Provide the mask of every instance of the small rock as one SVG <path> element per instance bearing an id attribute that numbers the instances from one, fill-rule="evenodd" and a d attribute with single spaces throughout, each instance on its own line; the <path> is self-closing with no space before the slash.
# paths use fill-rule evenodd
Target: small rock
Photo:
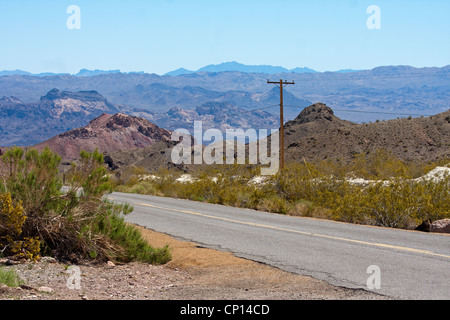
<path id="1" fill-rule="evenodd" d="M 55 263 L 57 262 L 55 258 L 47 256 L 43 257 L 41 257 L 40 261 L 43 262 L 51 263 Z"/>
<path id="2" fill-rule="evenodd" d="M 430 228 L 430 232 L 445 233 L 450 233 L 450 219 L 441 219 L 443 220 L 438 220 L 431 223 Z"/>
<path id="3" fill-rule="evenodd" d="M 107 261 L 107 266 L 112 268 L 116 266 L 112 261 Z"/>
<path id="4" fill-rule="evenodd" d="M 54 290 L 52 288 L 43 286 L 41 287 L 39 287 L 38 290 L 39 292 L 48 293 L 52 293 Z"/>
<path id="5" fill-rule="evenodd" d="M 15 260 L 7 259 L 5 263 L 5 265 L 11 266 L 13 265 L 17 265 L 21 263 L 20 261 Z"/>
<path id="6" fill-rule="evenodd" d="M 424 221 L 423 220 L 422 224 L 416 227 L 415 230 L 427 232 L 444 233 L 450 233 L 450 219 L 445 219 L 439 220 L 432 222 L 431 219 L 428 219 Z"/>
<path id="7" fill-rule="evenodd" d="M 432 222 L 431 219 L 426 219 L 428 220 L 425 220 L 419 225 L 415 228 L 415 230 L 420 231 L 426 232 L 430 232 L 430 227 Z"/>
<path id="8" fill-rule="evenodd" d="M 25 290 L 33 290 L 34 288 L 26 284 L 22 284 L 21 286 L 20 284 L 20 288 L 24 289 Z"/>

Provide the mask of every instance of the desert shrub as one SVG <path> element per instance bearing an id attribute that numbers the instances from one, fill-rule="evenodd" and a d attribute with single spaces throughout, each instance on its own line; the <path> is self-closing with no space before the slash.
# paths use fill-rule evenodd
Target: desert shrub
<path id="1" fill-rule="evenodd" d="M 413 182 L 412 187 L 414 194 L 412 198 L 417 202 L 419 209 L 413 217 L 417 223 L 419 223 L 427 219 L 436 220 L 450 218 L 450 175 L 448 174 L 438 180 L 418 181 Z"/>
<path id="2" fill-rule="evenodd" d="M 14 271 L 16 270 L 10 269 L 0 268 L 0 283 L 3 284 L 7 285 L 9 287 L 17 287 L 24 283 L 23 282 L 16 272 Z"/>
<path id="3" fill-rule="evenodd" d="M 0 182 L 0 190 L 10 193 L 12 198 L 20 202 L 27 217 L 26 225 L 32 223 L 34 217 L 44 217 L 47 212 L 57 210 L 62 204 L 62 198 L 59 196 L 62 185 L 60 178 L 57 176 L 58 172 L 58 166 L 61 160 L 59 156 L 51 152 L 49 148 L 45 148 L 41 153 L 34 149 L 29 150 L 26 154 L 22 148 L 14 148 L 5 152 L 2 157 L 3 163 L 11 165 L 11 175 L 3 179 L 3 183 Z"/>
<path id="4" fill-rule="evenodd" d="M 177 196 L 181 198 L 185 198 L 197 201 L 203 201 L 212 203 L 237 206 L 241 206 L 248 201 L 246 195 L 245 187 L 242 181 L 233 176 L 227 176 L 216 180 L 212 180 L 211 177 L 206 177 L 198 178 L 191 182 L 177 182 L 176 187 L 177 191 Z"/>
<path id="5" fill-rule="evenodd" d="M 360 156 L 343 171 L 341 165 L 327 167 L 327 162 L 322 161 L 318 164 L 302 163 L 297 163 L 270 179 L 271 183 L 253 192 L 251 196 L 251 203 L 255 205 L 266 199 L 277 199 L 273 195 L 279 195 L 289 203 L 294 205 L 294 209 L 288 210 L 288 214 L 325 217 L 345 222 L 370 224 L 389 227 L 406 228 L 429 218 L 436 220 L 450 217 L 449 208 L 450 199 L 449 194 L 449 176 L 437 181 L 424 181 L 407 179 L 415 166 L 413 163 L 405 164 L 388 153 L 378 152 L 367 158 Z M 343 178 L 350 172 L 368 178 L 386 178 L 377 183 L 368 183 L 364 185 L 353 184 Z M 424 164 L 416 170 L 416 174 L 423 175 L 437 164 Z M 271 211 L 275 212 L 281 211 L 272 205 Z M 368 164 L 366 169 L 361 163 Z"/>
<path id="6" fill-rule="evenodd" d="M 114 179 L 117 186 L 118 185 L 132 186 L 138 183 L 143 176 L 146 176 L 150 173 L 145 168 L 134 166 L 130 166 L 124 168 L 120 170 L 120 175 Z"/>
<path id="7" fill-rule="evenodd" d="M 334 195 L 334 202 L 328 201 L 326 206 L 332 210 L 332 219 L 343 221 L 357 223 L 366 223 L 381 226 L 397 228 L 409 228 L 410 225 L 415 225 L 428 218 L 436 220 L 450 217 L 449 210 L 449 179 L 448 177 L 440 181 L 431 182 L 415 181 L 397 178 L 364 186 L 338 186 Z"/>
<path id="8" fill-rule="evenodd" d="M 382 149 L 378 149 L 369 154 L 364 153 L 356 155 L 349 168 L 349 171 L 361 178 L 370 179 L 388 179 L 398 177 L 407 177 L 408 169 L 405 163 L 394 156 L 392 153 Z"/>
<path id="9" fill-rule="evenodd" d="M 263 190 L 263 188 L 262 188 L 255 187 L 251 188 L 249 195 L 248 207 L 254 209 L 258 209 L 260 204 L 263 200 L 268 194 L 266 190 Z"/>
<path id="10" fill-rule="evenodd" d="M 20 148 L 14 148 L 7 151 L 2 158 L 4 162 L 12 164 L 11 175 L 3 178 L 0 184 L 0 190 L 7 191 L 11 194 L 11 198 L 22 205 L 26 218 L 22 225 L 22 237 L 39 240 L 41 247 L 41 251 L 61 259 L 73 259 L 74 256 L 84 259 L 107 260 L 121 260 L 126 261 L 133 257 L 146 260 L 156 261 L 154 252 L 147 247 L 145 241 L 135 235 L 129 238 L 116 236 L 121 233 L 117 230 L 131 234 L 130 228 L 120 227 L 125 224 L 120 215 L 130 213 L 132 208 L 126 205 L 115 205 L 103 199 L 103 195 L 111 189 L 108 172 L 103 164 L 103 155 L 97 152 L 80 152 L 80 159 L 77 164 L 73 164 L 71 169 L 67 174 L 70 185 L 65 192 L 61 191 L 62 185 L 58 172 L 60 157 L 46 148 L 42 152 L 32 149 L 25 154 Z M 132 253 L 134 249 L 146 247 L 142 254 Z"/>
<path id="11" fill-rule="evenodd" d="M 291 203 L 280 195 L 273 194 L 265 198 L 258 204 L 257 209 L 260 210 L 276 213 L 282 214 L 286 214 L 293 209 L 293 207 Z"/>
<path id="12" fill-rule="evenodd" d="M 287 212 L 288 215 L 297 216 L 308 217 L 312 217 L 324 219 L 330 219 L 332 218 L 330 210 L 326 208 L 316 205 L 311 201 L 300 199 L 294 203 L 293 208 Z"/>
<path id="13" fill-rule="evenodd" d="M 141 182 L 137 182 L 133 185 L 129 186 L 124 186 L 120 185 L 115 189 L 120 192 L 125 192 L 141 194 L 148 195 L 156 195 L 158 194 L 157 189 L 155 185 L 152 181 L 139 181 Z"/>
<path id="14" fill-rule="evenodd" d="M 400 228 L 407 228 L 428 218 L 435 220 L 450 217 L 449 208 L 449 177 L 436 181 L 411 180 L 424 175 L 436 166 L 448 163 L 445 159 L 432 163 L 408 162 L 399 160 L 391 153 L 380 149 L 370 153 L 358 154 L 349 164 L 342 161 L 322 160 L 313 162 L 301 161 L 289 163 L 283 171 L 267 177 L 263 184 L 249 184 L 249 180 L 259 174 L 259 168 L 245 165 L 227 165 L 198 168 L 192 173 L 193 181 L 183 183 L 176 181 L 176 173 L 162 172 L 158 179 L 149 182 L 140 182 L 131 187 L 125 187 L 129 192 L 151 190 L 153 194 L 249 208 L 292 215 L 325 218 L 354 223 L 359 223 Z M 369 180 L 364 184 L 351 183 L 347 178 L 361 178 Z"/>
<path id="15" fill-rule="evenodd" d="M 13 256 L 19 258 L 23 258 L 31 260 L 35 260 L 39 258 L 40 247 L 40 243 L 38 239 L 33 237 L 23 237 L 22 232 L 24 223 L 27 217 L 24 213 L 22 206 L 19 204 L 13 205 L 11 197 L 9 193 L 0 194 L 0 253 L 5 256 Z"/>
<path id="16" fill-rule="evenodd" d="M 101 215 L 97 216 L 97 221 L 93 225 L 93 230 L 85 230 L 94 234 L 101 234 L 107 236 L 108 239 L 116 245 L 114 250 L 109 250 L 110 258 L 126 262 L 135 261 L 135 260 L 161 264 L 167 263 L 171 258 L 169 248 L 166 246 L 162 248 L 152 248 L 147 242 L 143 240 L 141 233 L 133 226 L 125 223 L 122 213 L 133 210 L 129 207 L 125 208 L 119 205 L 115 205 L 105 200 L 109 208 L 108 214 L 104 216 Z M 93 251 L 89 255 L 96 255 L 97 251 Z"/>
<path id="17" fill-rule="evenodd" d="M 368 211 L 367 215 L 372 217 L 376 225 L 398 228 L 401 227 L 405 227 L 408 219 L 412 219 L 417 215 L 420 210 L 420 202 L 419 195 L 414 188 L 414 184 L 402 182 L 402 181 L 396 179 L 389 182 L 389 185 L 383 185 L 383 183 L 378 183 L 367 188 L 365 200 L 364 202 L 360 201 L 362 208 Z"/>

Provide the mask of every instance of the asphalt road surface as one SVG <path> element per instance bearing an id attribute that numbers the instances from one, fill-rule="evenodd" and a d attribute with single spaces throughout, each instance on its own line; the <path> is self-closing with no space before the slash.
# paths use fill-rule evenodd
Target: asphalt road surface
<path id="1" fill-rule="evenodd" d="M 450 299 L 450 235 L 365 226 L 307 218 L 293 217 L 270 213 L 177 199 L 122 193 L 112 193 L 107 197 L 118 202 L 126 202 L 134 205 L 134 211 L 125 217 L 127 221 L 180 239 L 194 242 L 202 246 L 232 253 L 236 256 L 268 264 L 283 270 L 320 279 L 341 287 L 364 289 L 398 299 Z"/>

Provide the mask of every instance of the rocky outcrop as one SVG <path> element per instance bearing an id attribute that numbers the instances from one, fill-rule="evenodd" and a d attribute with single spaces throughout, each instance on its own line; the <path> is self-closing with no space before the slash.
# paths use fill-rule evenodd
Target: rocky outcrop
<path id="1" fill-rule="evenodd" d="M 450 141 L 450 110 L 430 117 L 396 119 L 365 124 L 359 124 L 343 120 L 334 115 L 333 110 L 325 104 L 317 103 L 306 108 L 293 120 L 286 123 L 284 127 L 285 137 L 285 154 L 287 162 L 292 161 L 336 160 L 347 162 L 352 160 L 357 154 L 370 154 L 382 149 L 394 155 L 399 159 L 407 161 L 422 161 L 427 162 L 450 158 L 450 151 L 448 141 Z"/>
<path id="2" fill-rule="evenodd" d="M 61 91 L 57 89 L 52 89 L 37 102 L 33 103 L 25 103 L 14 97 L 2 97 L 0 100 L 0 146 L 29 146 L 46 140 L 54 136 L 75 128 L 84 126 L 91 120 L 99 116 L 103 113 L 114 114 L 120 111 L 96 91 L 83 91 L 75 92 Z"/>
<path id="3" fill-rule="evenodd" d="M 47 146 L 62 157 L 64 161 L 71 161 L 78 158 L 81 150 L 90 151 L 97 150 L 102 153 L 128 150 L 136 148 L 145 148 L 157 142 L 170 140 L 171 132 L 165 129 L 160 128 L 154 124 L 145 119 L 127 115 L 122 113 L 118 113 L 113 115 L 107 114 L 103 114 L 90 122 L 87 126 L 71 130 L 36 145 L 36 149 L 42 149 Z"/>
<path id="4" fill-rule="evenodd" d="M 316 103 L 304 109 L 292 122 L 296 124 L 300 124 L 314 122 L 335 122 L 340 124 L 345 123 L 344 121 L 335 116 L 333 110 L 325 104 L 321 103 Z"/>
<path id="5" fill-rule="evenodd" d="M 443 233 L 450 233 L 450 219 L 441 219 L 443 220 L 438 220 L 433 222 L 430 226 L 430 232 Z"/>
<path id="6" fill-rule="evenodd" d="M 425 232 L 444 233 L 450 233 L 450 219 L 443 219 L 432 222 L 431 219 L 428 219 L 424 221 L 419 226 L 414 229 L 416 230 Z"/>

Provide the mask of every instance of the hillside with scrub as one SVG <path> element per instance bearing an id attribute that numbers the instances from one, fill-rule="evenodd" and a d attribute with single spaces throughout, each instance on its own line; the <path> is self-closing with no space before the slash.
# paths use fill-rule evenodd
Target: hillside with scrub
<path id="1" fill-rule="evenodd" d="M 448 160 L 423 163 L 402 161 L 387 151 L 379 150 L 369 155 L 363 154 L 358 155 L 350 162 L 326 160 L 291 163 L 283 170 L 272 176 L 261 176 L 259 167 L 251 165 L 218 165 L 198 168 L 186 174 L 179 170 L 165 169 L 149 172 L 143 168 L 135 167 L 128 168 L 120 177 L 113 179 L 116 191 L 171 197 L 253 209 L 289 215 L 320 218 L 353 223 L 397 228 L 412 229 L 427 219 L 435 220 L 450 218 L 450 169 Z"/>
<path id="2" fill-rule="evenodd" d="M 113 166 L 115 190 L 120 191 L 188 199 L 292 215 L 329 219 L 347 222 L 398 228 L 412 229 L 427 219 L 436 220 L 450 218 L 449 172 L 450 154 L 450 111 L 428 117 L 396 119 L 365 124 L 358 124 L 338 118 L 331 108 L 320 102 L 306 108 L 293 120 L 285 124 L 285 146 L 286 168 L 272 176 L 261 176 L 261 166 L 257 164 L 233 165 L 170 165 L 170 145 L 160 152 L 155 149 L 145 152 L 138 150 L 108 154 L 109 164 L 121 164 Z M 152 160 L 158 160 L 159 168 L 152 165 Z M 438 174 L 439 178 L 433 179 L 433 172 Z M 269 150 L 272 137 L 268 136 Z"/>
<path id="3" fill-rule="evenodd" d="M 285 135 L 285 150 L 287 160 L 293 162 L 305 159 L 309 161 L 329 159 L 349 161 L 359 154 L 369 154 L 379 149 L 389 151 L 399 159 L 410 162 L 417 161 L 422 162 L 437 161 L 450 158 L 450 110 L 428 117 L 410 117 L 360 124 L 342 120 L 336 116 L 330 107 L 321 103 L 317 103 L 306 108 L 293 120 L 288 122 L 284 125 Z"/>

